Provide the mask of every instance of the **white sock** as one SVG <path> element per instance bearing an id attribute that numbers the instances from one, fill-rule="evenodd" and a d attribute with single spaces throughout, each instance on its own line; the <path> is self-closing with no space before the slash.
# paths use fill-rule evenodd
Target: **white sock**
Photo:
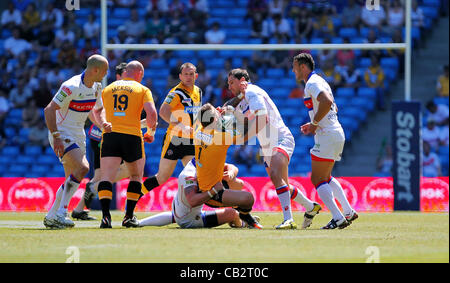
<path id="1" fill-rule="evenodd" d="M 314 207 L 314 203 L 310 200 L 303 194 L 301 190 L 296 187 L 291 185 L 291 187 L 293 190 L 293 191 L 291 195 L 291 199 L 300 204 L 307 210 L 305 211 L 311 211 Z"/>
<path id="2" fill-rule="evenodd" d="M 338 207 L 334 199 L 333 192 L 332 194 L 332 189 L 329 184 L 325 181 L 320 184 L 316 187 L 318 194 L 321 199 L 330 211 L 334 220 L 337 221 L 341 220 L 344 217 Z"/>
<path id="3" fill-rule="evenodd" d="M 276 192 L 280 201 L 281 206 L 283 214 L 284 220 L 287 220 L 292 219 L 291 205 L 290 194 L 289 189 L 287 185 L 284 185 L 276 189 Z"/>
<path id="4" fill-rule="evenodd" d="M 331 176 L 331 181 L 330 179 L 329 184 L 335 197 L 341 205 L 342 206 L 344 215 L 346 215 L 351 214 L 353 210 L 349 203 L 344 191 L 341 185 L 338 180 Z"/>
<path id="5" fill-rule="evenodd" d="M 73 195 L 74 195 L 78 188 L 80 184 L 81 183 L 77 180 L 71 175 L 66 179 L 64 186 L 64 189 L 60 205 L 58 209 L 58 212 L 63 213 L 67 212 L 68 206 Z"/>
<path id="6" fill-rule="evenodd" d="M 47 217 L 51 218 L 54 217 L 57 210 L 59 208 L 63 193 L 64 189 L 64 184 L 61 184 L 56 193 L 54 201 L 50 209 L 47 214 Z"/>
<path id="7" fill-rule="evenodd" d="M 167 212 L 164 212 L 145 218 L 139 221 L 139 226 L 163 226 L 168 225 L 174 223 L 174 221 L 171 210 Z"/>

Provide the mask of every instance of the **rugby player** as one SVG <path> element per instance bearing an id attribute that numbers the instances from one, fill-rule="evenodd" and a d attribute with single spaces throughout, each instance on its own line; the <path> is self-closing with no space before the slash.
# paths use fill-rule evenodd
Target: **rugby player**
<path id="1" fill-rule="evenodd" d="M 66 178 L 64 182 L 57 191 L 54 202 L 44 219 L 44 225 L 48 228 L 54 228 L 59 229 L 74 226 L 74 222 L 67 217 L 67 209 L 70 201 L 73 195 L 79 187 L 81 181 L 89 170 L 89 166 L 86 156 L 86 137 L 84 129 L 85 122 L 90 112 L 97 113 L 101 110 L 100 98 L 102 89 L 101 82 L 108 69 L 108 63 L 107 59 L 100 55 L 92 55 L 87 59 L 86 68 L 83 73 L 75 76 L 63 83 L 58 91 L 51 101 L 44 110 L 46 124 L 49 130 L 49 138 L 50 144 L 62 164 L 64 168 Z M 110 126 L 106 124 L 104 120 L 99 120 L 99 122 L 105 129 L 109 129 Z"/>
<path id="2" fill-rule="evenodd" d="M 134 209 L 141 193 L 142 179 L 145 160 L 144 142 L 153 142 L 153 136 L 156 126 L 157 114 L 151 92 L 148 88 L 140 84 L 144 75 L 144 67 L 139 61 L 131 61 L 126 67 L 122 80 L 116 81 L 107 86 L 102 93 L 102 111 L 93 113 L 96 120 L 105 119 L 109 125 L 109 130 L 104 129 L 101 144 L 101 154 L 100 165 L 101 181 L 98 186 L 98 194 L 102 208 L 102 219 L 100 228 L 111 228 L 110 203 L 112 199 L 112 184 L 123 159 L 130 175 L 130 181 L 127 190 L 126 212 L 121 225 L 127 227 L 137 227 L 138 223 L 134 213 Z M 146 120 L 148 131 L 143 138 L 141 128 L 141 113 L 144 108 L 146 115 Z"/>
<path id="3" fill-rule="evenodd" d="M 159 114 L 161 118 L 169 124 L 164 138 L 158 172 L 153 176 L 147 178 L 144 182 L 142 192 L 143 195 L 155 188 L 165 183 L 171 176 L 177 164 L 180 159 L 184 167 L 194 156 L 195 152 L 193 142 L 193 128 L 197 117 L 198 111 L 202 103 L 202 90 L 194 84 L 198 76 L 195 65 L 188 62 L 181 65 L 179 75 L 180 83 L 171 89 L 160 108 Z"/>
<path id="4" fill-rule="evenodd" d="M 358 214 L 352 209 L 338 180 L 330 176 L 336 160 L 340 162 L 345 141 L 345 137 L 343 129 L 338 120 L 337 112 L 338 110 L 329 84 L 321 77 L 314 72 L 315 64 L 313 57 L 307 53 L 301 53 L 293 58 L 293 69 L 296 79 L 299 84 L 302 80 L 306 83 L 305 88 L 304 104 L 307 108 L 311 121 L 301 126 L 301 132 L 306 135 L 314 134 L 315 145 L 310 151 L 312 163 L 311 181 L 316 188 L 319 196 L 330 211 L 332 215 L 332 219 L 323 229 L 345 228 L 353 221 L 358 218 Z M 335 201 L 335 196 L 343 208 L 344 216 L 340 211 Z"/>
<path id="5" fill-rule="evenodd" d="M 229 72 L 228 79 L 229 88 L 235 97 L 224 105 L 237 105 L 234 113 L 240 122 L 246 124 L 248 119 L 249 127 L 247 136 L 256 135 L 260 144 L 266 170 L 274 186 L 281 205 L 284 219 L 283 222 L 275 227 L 277 229 L 296 229 L 297 225 L 293 220 L 291 208 L 291 199 L 301 204 L 306 210 L 303 223 L 301 228 L 306 228 L 310 226 L 314 217 L 321 209 L 320 205 L 308 199 L 299 189 L 289 185 L 288 175 L 288 166 L 295 147 L 295 141 L 289 129 L 285 124 L 276 106 L 268 95 L 266 91 L 250 82 L 250 78 L 247 71 L 243 69 L 234 69 Z"/>

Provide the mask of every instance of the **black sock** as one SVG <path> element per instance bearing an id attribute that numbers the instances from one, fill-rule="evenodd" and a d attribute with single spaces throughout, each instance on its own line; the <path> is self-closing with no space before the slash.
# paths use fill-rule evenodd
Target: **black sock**
<path id="1" fill-rule="evenodd" d="M 150 176 L 152 177 L 148 177 L 143 183 L 145 188 L 148 192 L 155 188 L 159 186 L 158 180 L 157 180 L 156 176 Z"/>
<path id="2" fill-rule="evenodd" d="M 98 187 L 98 191 L 99 199 L 101 204 L 103 217 L 111 217 L 110 212 L 110 205 L 112 198 L 112 182 L 103 181 L 99 183 Z"/>
<path id="3" fill-rule="evenodd" d="M 130 181 L 127 190 L 126 214 L 126 216 L 130 218 L 133 216 L 135 207 L 136 207 L 137 201 L 139 200 L 139 196 L 141 193 L 141 188 L 142 186 L 140 182 L 136 181 Z"/>

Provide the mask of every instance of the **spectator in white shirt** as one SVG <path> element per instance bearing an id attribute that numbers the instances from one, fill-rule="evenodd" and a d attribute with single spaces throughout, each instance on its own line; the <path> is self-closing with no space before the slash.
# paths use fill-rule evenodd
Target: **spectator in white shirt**
<path id="1" fill-rule="evenodd" d="M 90 39 L 99 37 L 100 30 L 100 26 L 98 22 L 96 21 L 95 20 L 95 16 L 94 14 L 90 14 L 88 17 L 88 21 L 83 25 L 84 38 L 86 39 Z"/>
<path id="2" fill-rule="evenodd" d="M 153 11 L 157 11 L 158 12 L 162 15 L 164 15 L 169 11 L 169 7 L 168 0 L 157 0 L 156 4 L 155 5 L 154 1 L 148 1 L 148 4 L 146 8 L 147 15 L 151 15 Z"/>
<path id="3" fill-rule="evenodd" d="M 270 18 L 266 19 L 263 23 L 262 32 L 262 36 L 265 40 L 266 42 L 271 38 L 276 38 L 280 36 L 283 38 L 284 42 L 285 43 L 289 41 L 291 36 L 291 28 L 289 22 L 284 18 L 283 18 L 281 14 L 275 14 Z"/>
<path id="4" fill-rule="evenodd" d="M 14 28 L 13 33 L 12 31 L 12 36 L 5 40 L 4 44 L 4 48 L 8 55 L 14 57 L 18 57 L 18 55 L 22 53 L 31 49 L 32 49 L 32 44 L 25 40 L 21 38 L 20 37 L 20 31 L 18 28 Z"/>
<path id="5" fill-rule="evenodd" d="M 208 30 L 205 34 L 205 39 L 207 44 L 223 44 L 225 40 L 226 36 L 226 33 L 222 30 L 220 29 L 220 25 L 218 22 L 214 22 L 212 25 L 211 29 Z"/>
<path id="6" fill-rule="evenodd" d="M 434 150 L 438 150 L 440 137 L 441 134 L 439 129 L 436 125 L 435 121 L 432 119 L 428 118 L 426 127 L 422 130 L 422 140 L 428 142 L 432 149 Z"/>
<path id="7" fill-rule="evenodd" d="M 391 5 L 388 10 L 387 15 L 387 25 L 384 29 L 386 33 L 393 35 L 395 30 L 400 29 L 404 26 L 404 9 L 401 4 L 400 1 L 396 0 L 391 3 Z"/>
<path id="8" fill-rule="evenodd" d="M 434 101 L 430 100 L 426 105 L 426 106 L 428 117 L 435 121 L 437 126 L 439 126 L 444 125 L 445 121 L 445 120 L 449 118 L 449 109 L 447 105 L 443 104 L 436 104 Z"/>
<path id="9" fill-rule="evenodd" d="M 47 20 L 53 23 L 53 28 L 58 29 L 62 27 L 64 20 L 63 14 L 59 9 L 55 8 L 53 2 L 49 2 L 47 5 L 46 10 L 42 13 L 41 18 L 42 21 L 47 21 Z"/>
<path id="10" fill-rule="evenodd" d="M 440 160 L 437 154 L 431 151 L 431 148 L 428 142 L 424 141 L 423 144 L 423 176 L 426 177 L 437 177 L 442 175 L 441 172 Z"/>
<path id="11" fill-rule="evenodd" d="M 64 24 L 61 29 L 57 30 L 55 36 L 55 44 L 58 48 L 62 47 L 63 42 L 67 41 L 72 44 L 74 44 L 75 40 L 75 33 L 70 30 L 68 25 Z"/>
<path id="12" fill-rule="evenodd" d="M 382 26 L 386 18 L 386 14 L 384 9 L 382 5 L 380 5 L 379 9 L 376 9 L 370 10 L 365 7 L 364 6 L 361 10 L 361 20 L 364 26 L 369 27 L 381 29 Z"/>
<path id="13" fill-rule="evenodd" d="M 2 28 L 5 28 L 12 29 L 16 26 L 20 26 L 22 22 L 22 18 L 21 14 L 19 10 L 15 9 L 14 4 L 10 1 L 8 4 L 8 9 L 4 10 L 1 16 L 1 22 Z"/>
<path id="14" fill-rule="evenodd" d="M 128 36 L 132 37 L 137 40 L 146 32 L 146 25 L 145 21 L 141 20 L 137 9 L 132 9 L 130 19 L 126 21 L 124 25 L 127 31 Z"/>

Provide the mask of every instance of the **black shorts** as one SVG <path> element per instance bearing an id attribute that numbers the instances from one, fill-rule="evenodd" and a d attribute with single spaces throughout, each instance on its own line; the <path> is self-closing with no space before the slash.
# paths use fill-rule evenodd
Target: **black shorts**
<path id="1" fill-rule="evenodd" d="M 183 158 L 186 156 L 195 156 L 195 147 L 193 143 L 193 139 L 183 138 L 175 136 L 169 137 L 166 132 L 164 137 L 164 141 L 162 147 L 161 158 L 165 158 L 171 160 L 178 160 Z"/>
<path id="2" fill-rule="evenodd" d="M 144 144 L 142 138 L 138 136 L 134 135 L 125 134 L 121 133 L 112 132 L 110 133 L 104 133 L 101 144 L 101 157 L 120 157 L 126 162 L 133 162 L 142 158 L 143 158 L 145 153 L 144 148 Z"/>
<path id="3" fill-rule="evenodd" d="M 100 148 L 99 146 L 100 142 L 92 139 L 90 139 L 90 146 L 93 153 L 93 160 L 94 170 L 99 169 L 100 167 Z"/>

